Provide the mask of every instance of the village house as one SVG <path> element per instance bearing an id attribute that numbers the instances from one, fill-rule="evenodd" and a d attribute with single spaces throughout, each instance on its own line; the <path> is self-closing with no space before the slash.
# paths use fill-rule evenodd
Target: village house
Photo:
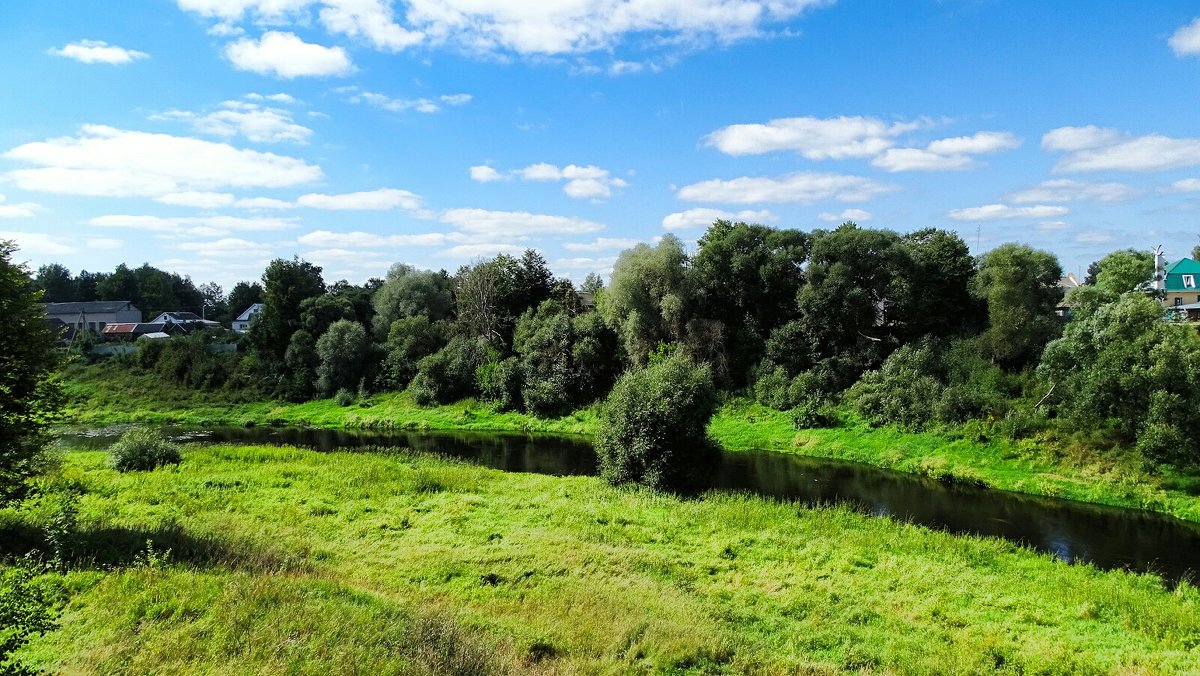
<path id="1" fill-rule="evenodd" d="M 216 321 L 205 319 L 191 312 L 164 312 L 157 317 L 151 320 L 151 323 L 160 323 L 166 325 L 174 325 L 182 327 L 188 332 L 200 328 L 219 328 L 220 324 Z"/>
<path id="2" fill-rule="evenodd" d="M 1164 292 L 1164 302 L 1168 308 L 1179 308 L 1200 303 L 1200 263 L 1188 258 L 1183 258 L 1166 266 L 1163 275 L 1162 291 Z"/>
<path id="3" fill-rule="evenodd" d="M 232 323 L 232 330 L 239 333 L 243 333 L 247 331 L 254 316 L 263 309 L 263 303 L 255 303 L 250 306 L 235 318 Z"/>
<path id="4" fill-rule="evenodd" d="M 60 321 L 73 333 L 84 330 L 99 334 L 107 324 L 118 323 L 141 322 L 142 312 L 129 301 L 92 301 L 88 302 L 43 303 L 48 321 L 57 326 L 55 320 Z"/>

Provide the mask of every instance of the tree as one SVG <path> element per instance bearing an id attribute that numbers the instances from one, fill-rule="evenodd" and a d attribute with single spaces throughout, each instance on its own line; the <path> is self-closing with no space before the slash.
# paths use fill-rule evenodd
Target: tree
<path id="1" fill-rule="evenodd" d="M 206 318 L 211 319 L 224 316 L 227 312 L 225 296 L 222 287 L 214 282 L 209 282 L 200 286 L 198 290 L 202 298 L 202 310 L 199 314 Z"/>
<path id="2" fill-rule="evenodd" d="M 317 386 L 320 393 L 325 396 L 331 396 L 341 389 L 356 389 L 363 378 L 369 377 L 368 368 L 370 361 L 370 341 L 363 326 L 356 321 L 350 320 L 339 320 L 330 325 L 316 342 L 316 352 L 319 362 L 317 369 Z"/>
<path id="3" fill-rule="evenodd" d="M 76 286 L 70 270 L 60 264 L 52 263 L 40 266 L 34 279 L 35 284 L 42 292 L 42 300 L 47 303 L 76 301 Z"/>
<path id="4" fill-rule="evenodd" d="M 330 326 L 340 320 L 356 320 L 355 312 L 350 300 L 344 296 L 339 296 L 327 293 L 304 299 L 299 305 L 300 327 L 313 336 L 318 338 L 323 335 Z"/>
<path id="5" fill-rule="evenodd" d="M 803 267 L 812 244 L 809 236 L 797 230 L 781 230 L 759 225 L 717 220 L 699 241 L 699 251 L 692 261 L 690 270 L 696 297 L 696 314 L 721 325 L 721 360 L 728 363 L 732 384 L 744 384 L 752 367 L 761 359 L 766 339 L 774 329 L 793 318 L 796 314 L 795 297 L 804 282 Z"/>
<path id="6" fill-rule="evenodd" d="M 589 272 L 581 285 L 581 291 L 594 294 L 601 291 L 605 288 L 603 280 L 596 272 Z"/>
<path id="7" fill-rule="evenodd" d="M 242 281 L 237 283 L 229 293 L 227 304 L 232 317 L 238 316 L 252 305 L 263 301 L 263 287 L 257 282 L 250 282 Z"/>
<path id="8" fill-rule="evenodd" d="M 983 255 L 971 288 L 973 295 L 987 303 L 988 327 L 981 339 L 985 353 L 1006 367 L 1018 369 L 1037 360 L 1047 342 L 1056 337 L 1061 326 L 1054 312 L 1062 297 L 1058 283 L 1062 275 L 1061 265 L 1053 254 L 1021 244 L 1004 244 Z"/>
<path id="9" fill-rule="evenodd" d="M 407 387 L 417 372 L 418 364 L 421 359 L 436 352 L 446 344 L 444 322 L 431 323 L 426 315 L 420 314 L 415 316 L 398 319 L 393 322 L 384 347 L 386 354 L 381 367 L 379 385 L 384 388 L 401 389 Z"/>
<path id="10" fill-rule="evenodd" d="M 901 339 L 908 342 L 927 336 L 945 337 L 966 331 L 976 331 L 982 328 L 986 319 L 986 307 L 970 294 L 970 285 L 975 273 L 975 262 L 966 243 L 955 233 L 933 228 L 926 228 L 904 235 L 902 240 L 909 250 L 913 265 L 910 280 L 912 289 Z"/>
<path id="11" fill-rule="evenodd" d="M 1131 248 L 1112 252 L 1098 262 L 1095 282 L 1096 286 L 1115 295 L 1119 295 L 1131 291 L 1145 291 L 1150 289 L 1154 272 L 1154 255 L 1147 251 L 1138 251 Z"/>
<path id="12" fill-rule="evenodd" d="M 685 337 L 689 306 L 692 301 L 692 292 L 687 274 L 688 257 L 680 240 L 669 233 L 654 248 L 642 243 L 621 253 L 614 267 L 609 287 L 603 295 L 599 310 L 607 322 L 618 332 L 631 359 L 637 364 L 645 364 L 649 355 L 661 342 L 682 342 Z"/>
<path id="13" fill-rule="evenodd" d="M 636 482 L 655 488 L 670 487 L 695 476 L 711 457 L 713 446 L 707 437 L 706 428 L 718 401 L 708 365 L 697 365 L 678 353 L 646 367 L 625 372 L 601 406 L 596 444 L 601 475 L 613 484 Z"/>
<path id="14" fill-rule="evenodd" d="M 49 462 L 44 449 L 48 440 L 46 432 L 51 419 L 62 401 L 60 387 L 50 376 L 59 363 L 55 347 L 58 337 L 45 320 L 40 294 L 24 265 L 11 262 L 15 247 L 12 241 L 0 240 L 0 314 L 8 319 L 6 330 L 0 334 L 0 466 L 0 504 L 18 498 L 28 491 L 30 479 L 43 471 Z"/>
<path id="15" fill-rule="evenodd" d="M 267 356 L 276 360 L 283 358 L 292 334 L 301 327 L 300 306 L 304 300 L 325 293 L 325 287 L 320 267 L 295 257 L 291 260 L 275 259 L 268 266 L 263 276 L 263 308 L 251 326 L 250 335 L 252 343 Z"/>
<path id="16" fill-rule="evenodd" d="M 385 338 L 396 320 L 409 317 L 424 316 L 433 323 L 447 317 L 453 306 L 454 300 L 451 282 L 445 272 L 419 271 L 410 265 L 398 263 L 391 266 L 384 281 L 374 295 L 372 301 L 375 314 L 373 324 L 376 337 Z"/>
<path id="17" fill-rule="evenodd" d="M 98 283 L 97 290 L 100 300 L 114 300 L 133 301 L 137 305 L 138 295 L 138 282 L 133 273 L 123 262 L 117 266 L 114 271 Z"/>

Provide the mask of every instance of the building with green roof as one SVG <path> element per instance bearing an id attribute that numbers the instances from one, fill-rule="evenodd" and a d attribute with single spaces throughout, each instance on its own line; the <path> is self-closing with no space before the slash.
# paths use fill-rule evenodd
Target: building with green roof
<path id="1" fill-rule="evenodd" d="M 1200 303 L 1200 263 L 1189 258 L 1183 258 L 1166 266 L 1164 288 L 1166 305 L 1172 307 Z"/>

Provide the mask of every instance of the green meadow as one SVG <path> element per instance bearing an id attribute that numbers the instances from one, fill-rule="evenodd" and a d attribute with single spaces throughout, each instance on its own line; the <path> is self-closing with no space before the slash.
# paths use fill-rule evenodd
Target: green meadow
<path id="1" fill-rule="evenodd" d="M 513 673 L 980 673 L 1194 673 L 1200 663 L 1200 590 L 1186 583 L 1170 589 L 1157 577 L 1066 564 L 1003 541 L 950 535 L 837 507 L 813 509 L 740 495 L 711 494 L 691 499 L 608 485 L 598 478 L 515 474 L 396 451 L 327 454 L 279 447 L 187 446 L 181 464 L 148 472 L 116 473 L 100 452 L 69 451 L 53 485 L 78 493 L 75 526 L 59 546 L 62 568 L 39 576 L 61 609 L 56 629 L 32 641 L 20 654 L 28 665 L 59 673 L 464 674 Z M 21 509 L 0 512 L 0 541 L 7 553 L 52 547 L 45 539 L 63 510 L 50 495 Z"/>

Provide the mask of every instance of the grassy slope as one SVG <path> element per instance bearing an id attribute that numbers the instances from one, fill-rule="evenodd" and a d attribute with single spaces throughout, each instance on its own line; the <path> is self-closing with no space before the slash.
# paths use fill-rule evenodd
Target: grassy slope
<path id="1" fill-rule="evenodd" d="M 989 485 L 999 489 L 1164 512 L 1187 520 L 1200 521 L 1200 498 L 1186 476 L 1148 474 L 1128 459 L 1083 451 L 1066 454 L 1031 441 L 971 440 L 929 433 L 912 433 L 892 428 L 874 429 L 861 424 L 830 430 L 795 430 L 789 415 L 736 398 L 719 410 L 710 427 L 711 434 L 728 450 L 768 449 L 857 461 L 885 468 Z M 128 367 L 110 364 L 70 368 L 63 377 L 72 400 L 66 419 L 83 425 L 135 422 L 211 425 L 282 424 L 333 427 L 390 427 L 424 429 L 455 429 L 592 434 L 595 424 L 595 410 L 585 409 L 560 419 L 547 420 L 517 413 L 499 413 L 470 399 L 450 406 L 427 408 L 416 406 L 405 393 L 380 394 L 361 404 L 342 408 L 329 399 L 298 404 L 227 399 L 221 394 L 198 392 L 163 382 L 149 375 L 131 373 Z"/>
<path id="2" fill-rule="evenodd" d="M 816 673 L 861 669 L 899 673 L 975 673 L 1002 667 L 1016 673 L 1179 673 L 1200 665 L 1200 591 L 1187 584 L 1168 592 L 1157 578 L 1067 565 L 998 540 L 957 537 L 838 508 L 809 509 L 747 497 L 716 495 L 694 500 L 610 487 L 596 478 L 515 474 L 404 454 L 322 454 L 294 449 L 189 446 L 180 467 L 123 475 L 106 468 L 102 453 L 70 453 L 64 474 L 83 490 L 75 570 L 64 578 L 71 592 L 60 629 L 34 642 L 25 654 L 44 668 L 73 673 L 413 673 L 431 665 L 441 673 L 481 673 L 487 668 L 549 673 L 713 672 Z M 33 508 L 23 515 L 0 514 L 0 544 L 32 539 L 43 513 Z M 172 551 L 165 565 L 133 561 L 147 538 Z"/>

